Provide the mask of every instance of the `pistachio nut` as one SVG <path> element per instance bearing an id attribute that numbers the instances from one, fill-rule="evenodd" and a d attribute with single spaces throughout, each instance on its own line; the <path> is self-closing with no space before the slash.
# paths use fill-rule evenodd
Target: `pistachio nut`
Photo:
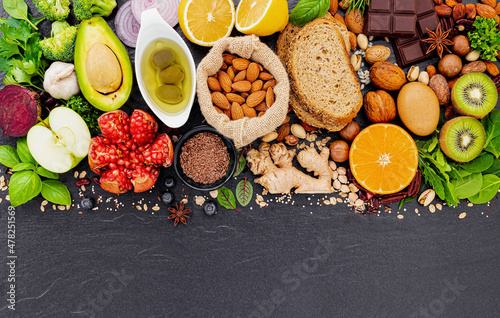
<path id="1" fill-rule="evenodd" d="M 425 71 L 423 71 L 419 74 L 418 81 L 426 85 L 430 84 L 429 83 L 429 74 Z"/>
<path id="2" fill-rule="evenodd" d="M 306 138 L 306 132 L 302 125 L 298 124 L 292 124 L 291 127 L 291 132 L 292 134 L 300 139 L 302 139 Z"/>
<path id="3" fill-rule="evenodd" d="M 408 72 L 407 77 L 408 81 L 413 82 L 411 81 L 416 81 L 418 79 L 420 71 L 419 68 L 419 66 L 411 66 Z"/>
<path id="4" fill-rule="evenodd" d="M 480 54 L 479 52 L 475 50 L 471 50 L 465 57 L 466 60 L 470 62 L 478 60 L 480 56 Z"/>
<path id="5" fill-rule="evenodd" d="M 356 72 L 361 68 L 361 63 L 362 59 L 360 55 L 356 54 L 352 54 L 354 55 L 351 55 L 351 63 L 353 67 Z"/>
<path id="6" fill-rule="evenodd" d="M 367 36 L 363 34 L 358 34 L 357 39 L 358 45 L 360 49 L 365 50 L 369 47 L 368 46 L 369 42 Z"/>
<path id="7" fill-rule="evenodd" d="M 421 194 L 418 199 L 418 201 L 421 205 L 426 206 L 427 206 L 434 200 L 435 196 L 435 191 L 432 189 L 428 189 L 421 193 Z"/>

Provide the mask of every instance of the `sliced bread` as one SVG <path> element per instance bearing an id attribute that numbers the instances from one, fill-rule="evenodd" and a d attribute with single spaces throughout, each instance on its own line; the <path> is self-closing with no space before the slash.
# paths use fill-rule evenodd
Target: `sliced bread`
<path id="1" fill-rule="evenodd" d="M 336 124 L 327 124 L 322 121 L 306 111 L 304 109 L 299 103 L 295 94 L 291 93 L 290 96 L 290 104 L 294 110 L 297 116 L 300 120 L 305 122 L 313 127 L 322 128 L 332 131 L 339 131 L 347 125 L 347 123 L 340 124 L 334 125 Z"/>
<path id="2" fill-rule="evenodd" d="M 328 130 L 337 131 L 355 117 L 362 105 L 362 96 L 359 83 L 351 64 L 349 55 L 345 49 L 345 42 L 336 24 L 327 18 L 320 18 L 311 22 L 299 30 L 290 43 L 290 51 L 288 55 L 287 69 L 290 79 L 291 86 L 303 111 L 310 113 L 312 117 L 322 122 Z"/>

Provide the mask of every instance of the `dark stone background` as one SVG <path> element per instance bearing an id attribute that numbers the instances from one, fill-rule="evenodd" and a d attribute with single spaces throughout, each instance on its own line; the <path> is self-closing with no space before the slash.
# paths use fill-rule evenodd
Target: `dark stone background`
<path id="1" fill-rule="evenodd" d="M 132 193 L 118 196 L 124 207 L 117 211 L 113 202 L 99 204 L 99 210 L 78 214 L 76 207 L 69 211 L 40 210 L 41 196 L 16 209 L 16 312 L 7 309 L 7 200 L 0 204 L 2 248 L 0 317 L 290 317 L 498 317 L 500 282 L 498 266 L 500 260 L 498 198 L 489 205 L 469 207 L 463 202 L 456 208 L 447 207 L 433 214 L 416 203 L 407 204 L 403 220 L 396 218 L 397 206 L 393 204 L 393 212 L 376 215 L 354 214 L 344 203 L 333 206 L 317 206 L 318 196 L 296 195 L 294 206 L 276 203 L 275 196 L 267 209 L 260 209 L 254 202 L 239 212 L 221 209 L 217 216 L 208 217 L 192 202 L 192 195 L 202 195 L 179 184 L 174 190 L 178 199 L 182 193 L 190 196 L 189 207 L 193 209 L 188 225 L 173 226 L 164 205 L 159 213 L 139 211 L 131 205 L 141 199 L 151 208 L 163 190 L 163 177 L 174 174 L 173 168 L 163 169 L 157 186 L 149 193 L 136 195 Z M 199 107 L 195 104 L 189 123 L 180 129 L 184 132 L 203 122 Z M 146 107 L 136 86 L 125 110 Z M 72 171 L 61 176 L 78 204 L 78 191 Z M 208 50 L 187 42 L 198 63 Z M 92 195 L 89 186 L 85 195 L 112 197 L 97 188 Z M 261 39 L 273 47 L 278 35 Z M 1 144 L 14 144 L 15 138 L 1 138 Z M 85 160 L 75 170 L 90 171 Z M 42 33 L 48 34 L 49 22 L 42 22 Z M 241 177 L 230 181 L 227 186 L 233 189 Z M 367 125 L 362 111 L 356 120 Z M 468 212 L 465 219 L 458 219 L 460 212 Z M 293 0 L 289 2 L 290 11 L 298 1 Z M 108 21 L 112 27 L 115 11 Z M 255 185 L 255 192 L 260 193 L 262 188 Z M 244 175 L 254 180 L 248 170 Z M 437 59 L 419 64 L 424 66 Z M 0 197 L 5 198 L 6 192 L 1 192 Z M 376 44 L 388 44 L 382 40 Z"/>

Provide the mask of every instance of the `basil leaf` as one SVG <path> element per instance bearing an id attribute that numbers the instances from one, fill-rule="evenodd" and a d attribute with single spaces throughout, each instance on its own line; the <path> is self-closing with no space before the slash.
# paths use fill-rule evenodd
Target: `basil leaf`
<path id="1" fill-rule="evenodd" d="M 244 154 L 239 153 L 238 155 L 239 155 L 238 161 L 235 174 L 234 175 L 235 177 L 239 175 L 245 168 L 246 164 L 246 160 Z"/>
<path id="2" fill-rule="evenodd" d="M 10 146 L 6 145 L 2 145 L 1 147 L 0 145 L 0 163 L 1 163 L 7 167 L 12 168 L 18 164 L 19 162 L 20 164 L 20 159 L 16 150 L 16 149 Z"/>
<path id="3" fill-rule="evenodd" d="M 482 172 L 488 169 L 493 163 L 495 159 L 494 155 L 490 153 L 482 152 L 478 157 L 473 160 L 469 162 L 460 164 L 461 167 L 465 170 L 469 172 L 474 173 Z"/>
<path id="4" fill-rule="evenodd" d="M 28 147 L 26 137 L 21 137 L 23 138 L 18 138 L 17 145 L 17 150 L 19 157 L 20 158 L 22 162 L 30 163 L 34 165 L 38 164 L 37 163 L 36 161 L 31 154 L 31 153 Z"/>
<path id="5" fill-rule="evenodd" d="M 11 204 L 15 207 L 19 205 L 23 204 L 37 196 L 40 192 L 42 188 L 42 183 L 40 178 L 35 172 L 31 171 L 21 171 L 14 173 L 11 177 L 9 185 L 9 193 Z"/>
<path id="6" fill-rule="evenodd" d="M 499 159 L 495 159 L 492 165 L 487 170 L 482 173 L 487 174 L 492 174 L 496 175 L 500 177 L 500 161 Z"/>
<path id="7" fill-rule="evenodd" d="M 232 191 L 226 187 L 221 187 L 218 192 L 218 196 L 217 197 L 219 204 L 220 204 L 224 207 L 229 210 L 233 209 L 239 212 L 239 211 L 236 207 L 236 202 L 235 197 Z"/>
<path id="8" fill-rule="evenodd" d="M 67 187 L 61 182 L 57 180 L 43 180 L 42 183 L 41 193 L 43 197 L 47 200 L 57 204 L 64 205 L 71 205 L 71 196 L 69 191 Z"/>
<path id="9" fill-rule="evenodd" d="M 34 165 L 30 163 L 26 163 L 22 162 L 13 167 L 12 170 L 13 172 L 18 171 L 29 170 L 33 171 L 35 170 L 35 166 Z"/>
<path id="10" fill-rule="evenodd" d="M 479 192 L 483 183 L 483 178 L 481 173 L 473 173 L 475 174 L 470 174 L 464 177 L 462 181 L 455 179 L 451 181 L 455 188 L 457 199 L 465 199 L 475 195 Z"/>
<path id="11" fill-rule="evenodd" d="M 487 174 L 483 176 L 483 182 L 482 186 L 480 190 L 477 194 L 473 196 L 468 198 L 471 203 L 476 204 L 483 204 L 488 202 L 492 200 L 498 192 L 500 188 L 500 177 L 491 174 Z"/>
<path id="12" fill-rule="evenodd" d="M 252 198 L 253 194 L 253 187 L 250 181 L 248 181 L 246 177 L 238 183 L 236 189 L 236 197 L 239 203 L 243 206 L 247 206 L 250 202 Z"/>
<path id="13" fill-rule="evenodd" d="M 330 0 L 300 0 L 291 13 L 289 19 L 290 23 L 301 27 L 317 18 L 322 17 L 327 13 L 330 6 Z"/>
<path id="14" fill-rule="evenodd" d="M 35 171 L 41 176 L 52 179 L 58 179 L 59 177 L 60 176 L 56 173 L 50 171 L 40 166 Z"/>

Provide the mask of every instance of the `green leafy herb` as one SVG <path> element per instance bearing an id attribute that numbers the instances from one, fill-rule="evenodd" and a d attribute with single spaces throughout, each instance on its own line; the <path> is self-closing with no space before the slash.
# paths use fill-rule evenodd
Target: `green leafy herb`
<path id="1" fill-rule="evenodd" d="M 227 209 L 233 209 L 239 212 L 239 211 L 236 207 L 236 202 L 235 197 L 232 191 L 226 187 L 221 187 L 218 192 L 218 196 L 217 197 L 219 204 L 220 204 Z"/>
<path id="2" fill-rule="evenodd" d="M 238 160 L 236 170 L 234 175 L 235 177 L 239 175 L 244 169 L 246 165 L 246 160 L 245 156 L 246 148 L 239 152 L 238 153 Z"/>
<path id="3" fill-rule="evenodd" d="M 462 180 L 454 179 L 452 180 L 452 184 L 454 185 L 456 193 L 458 199 L 465 199 L 475 195 L 480 191 L 483 181 L 483 177 L 481 173 L 473 173 L 466 176 L 464 176 Z"/>
<path id="4" fill-rule="evenodd" d="M 500 48 L 500 32 L 497 26 L 497 21 L 494 19 L 479 17 L 478 16 L 473 24 L 475 30 L 468 33 L 468 38 L 470 42 L 471 47 L 477 51 L 481 53 L 481 59 L 484 60 L 496 61 L 496 57 Z"/>
<path id="5" fill-rule="evenodd" d="M 100 130 L 98 124 L 98 118 L 104 113 L 87 102 L 81 95 L 77 95 L 69 99 L 69 100 L 65 106 L 72 109 L 79 114 L 86 123 L 89 129 L 93 133 L 98 133 Z"/>
<path id="6" fill-rule="evenodd" d="M 243 206 L 247 206 L 250 202 L 252 198 L 253 194 L 253 188 L 252 183 L 248 181 L 246 177 L 245 177 L 237 184 L 236 191 L 236 197 L 239 203 Z"/>
<path id="7" fill-rule="evenodd" d="M 24 0 L 3 0 L 3 7 L 6 12 L 13 18 L 21 20 L 23 20 L 29 23 L 33 29 L 38 30 L 38 29 L 35 24 L 31 21 L 30 21 L 28 13 L 28 7 Z"/>
<path id="8" fill-rule="evenodd" d="M 487 170 L 482 173 L 487 174 L 492 174 L 496 175 L 500 177 L 500 161 L 499 159 L 495 159 L 493 163 Z"/>
<path id="9" fill-rule="evenodd" d="M 42 188 L 42 182 L 39 176 L 35 172 L 31 171 L 20 171 L 13 174 L 10 179 L 9 188 L 9 194 L 11 203 L 13 207 L 23 204 L 37 196 L 40 192 Z"/>
<path id="10" fill-rule="evenodd" d="M 483 152 L 480 155 L 473 160 L 472 161 L 460 164 L 461 167 L 465 170 L 471 173 L 479 173 L 484 171 L 488 169 L 493 163 L 495 159 L 494 155 L 490 154 L 492 153 Z"/>
<path id="11" fill-rule="evenodd" d="M 66 205 L 71 205 L 71 197 L 70 193 L 68 189 L 64 184 L 57 180 L 43 180 L 42 183 L 41 193 L 44 198 L 49 201 L 53 202 L 57 204 Z"/>
<path id="12" fill-rule="evenodd" d="M 38 164 L 37 163 L 33 156 L 32 156 L 27 144 L 27 138 L 25 137 L 19 137 L 17 141 L 17 154 L 18 154 L 21 161 L 26 163 L 30 163 L 34 165 Z"/>
<path id="13" fill-rule="evenodd" d="M 51 179 L 58 179 L 59 177 L 60 176 L 56 173 L 50 171 L 40 166 L 38 167 L 37 167 L 36 171 L 40 176 L 45 177 Z"/>
<path id="14" fill-rule="evenodd" d="M 370 4 L 369 3 L 370 0 L 351 0 L 349 4 L 349 7 L 347 11 L 347 15 L 352 10 L 358 9 L 361 10 L 361 14 L 364 15 L 365 7 Z"/>
<path id="15" fill-rule="evenodd" d="M 290 23 L 301 27 L 317 18 L 325 16 L 325 15 L 330 7 L 330 0 L 300 0 L 291 13 L 289 19 Z"/>
<path id="16" fill-rule="evenodd" d="M 22 162 L 13 167 L 12 170 L 13 172 L 27 170 L 35 171 L 36 169 L 36 168 L 33 164 L 29 163 Z"/>
<path id="17" fill-rule="evenodd" d="M 492 174 L 487 174 L 483 176 L 483 183 L 480 190 L 477 194 L 473 196 L 468 198 L 471 203 L 476 204 L 483 204 L 488 202 L 492 200 L 498 192 L 500 188 L 500 177 Z"/>
<path id="18" fill-rule="evenodd" d="M 0 163 L 1 163 L 7 167 L 12 168 L 18 164 L 20 163 L 20 159 L 15 148 L 12 147 L 7 145 L 4 145 L 0 146 Z"/>
<path id="19" fill-rule="evenodd" d="M 489 152 L 493 154 L 497 159 L 500 155 L 500 110 L 494 109 L 486 116 L 482 118 L 481 122 L 486 132 L 486 138 L 484 150 Z"/>

